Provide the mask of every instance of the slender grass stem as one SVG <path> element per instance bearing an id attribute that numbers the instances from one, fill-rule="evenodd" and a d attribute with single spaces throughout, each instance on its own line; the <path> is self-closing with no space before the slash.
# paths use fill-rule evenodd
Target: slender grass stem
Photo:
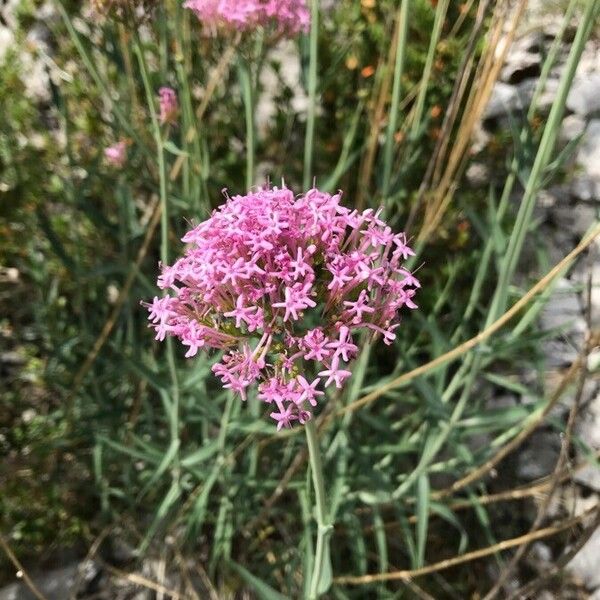
<path id="1" fill-rule="evenodd" d="M 449 0 L 442 0 L 437 4 L 432 34 L 421 81 L 417 98 L 415 104 L 415 109 L 411 128 L 409 136 L 412 142 L 416 139 L 418 135 L 425 104 L 426 95 L 434 61 L 435 51 L 439 40 L 449 4 Z"/>
<path id="2" fill-rule="evenodd" d="M 525 190 L 516 221 L 507 249 L 500 273 L 498 282 L 488 317 L 488 322 L 492 322 L 505 311 L 508 300 L 508 289 L 518 263 L 527 231 L 529 227 L 537 193 L 550 159 L 560 127 L 567 97 L 582 53 L 600 6 L 597 0 L 587 0 L 581 22 L 582 26 L 578 28 L 575 39 L 572 45 L 560 83 L 558 91 L 545 127 L 539 147 Z"/>
<path id="3" fill-rule="evenodd" d="M 382 195 L 385 200 L 389 193 L 393 156 L 393 148 L 394 136 L 396 131 L 398 118 L 398 107 L 400 102 L 401 84 L 402 75 L 403 75 L 406 50 L 408 27 L 408 15 L 410 0 L 403 0 L 402 5 L 398 13 L 399 25 L 400 28 L 398 33 L 396 51 L 394 71 L 394 77 L 390 110 L 384 150 L 384 159 Z"/>
<path id="4" fill-rule="evenodd" d="M 255 145 L 254 106 L 253 101 L 252 78 L 249 65 L 242 61 L 239 66 L 239 76 L 242 92 L 245 111 L 246 133 L 246 190 L 249 191 L 254 183 Z"/>
<path id="5" fill-rule="evenodd" d="M 544 90 L 546 84 L 551 70 L 554 65 L 556 58 L 561 47 L 561 43 L 568 27 L 576 7 L 580 4 L 580 0 L 571 0 L 563 18 L 561 27 L 554 40 L 546 58 L 542 66 L 540 76 L 536 85 L 527 115 L 529 121 L 533 120 L 539 99 Z"/>
<path id="6" fill-rule="evenodd" d="M 303 187 L 304 191 L 308 190 L 311 185 L 312 179 L 313 151 L 316 108 L 317 75 L 318 53 L 319 0 L 311 0 L 311 24 L 309 41 L 310 45 L 309 72 L 308 83 L 308 106 L 304 154 L 304 164 Z"/>
<path id="7" fill-rule="evenodd" d="M 310 465 L 315 496 L 315 515 L 317 522 L 317 540 L 313 570 L 309 590 L 309 600 L 314 600 L 318 598 L 322 580 L 330 561 L 327 542 L 331 531 L 331 526 L 328 522 L 327 515 L 325 489 L 321 456 L 317 432 L 314 420 L 306 422 L 305 428 L 309 453 Z"/>
<path id="8" fill-rule="evenodd" d="M 160 256 L 163 264 L 169 264 L 169 247 L 168 242 L 169 224 L 168 201 L 168 175 L 165 157 L 164 143 L 156 108 L 154 92 L 150 82 L 145 56 L 138 37 L 136 33 L 134 40 L 134 51 L 137 57 L 148 105 L 156 148 L 159 177 L 159 185 L 161 209 L 161 245 Z M 179 389 L 177 371 L 172 341 L 169 336 L 166 340 L 167 361 L 171 380 L 172 392 L 172 399 L 169 418 L 171 439 L 175 441 L 179 439 Z"/>
<path id="9" fill-rule="evenodd" d="M 72 23 L 71 18 L 60 0 L 57 4 L 58 9 L 62 17 L 70 37 L 78 52 L 84 65 L 92 78 L 102 93 L 102 96 L 107 99 L 112 99 L 112 95 L 111 91 L 106 83 L 100 75 L 87 51 L 84 46 Z M 148 156 L 150 152 L 136 131 L 131 125 L 129 120 L 116 102 L 111 102 L 111 109 L 120 125 L 139 145 L 141 150 Z"/>

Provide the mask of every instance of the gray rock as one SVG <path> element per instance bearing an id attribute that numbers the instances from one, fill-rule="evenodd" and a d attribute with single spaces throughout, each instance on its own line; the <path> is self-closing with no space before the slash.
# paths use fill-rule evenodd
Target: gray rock
<path id="1" fill-rule="evenodd" d="M 580 176 L 575 176 L 572 180 L 570 186 L 570 192 L 573 197 L 579 200 L 587 202 L 592 202 L 600 200 L 600 181 L 595 180 L 585 175 Z"/>
<path id="2" fill-rule="evenodd" d="M 586 126 L 586 121 L 580 116 L 576 114 L 571 114 L 564 118 L 562 122 L 559 134 L 559 140 L 563 143 L 567 143 L 584 133 Z"/>
<path id="3" fill-rule="evenodd" d="M 502 82 L 495 82 L 490 99 L 483 116 L 484 120 L 495 119 L 501 117 L 505 117 L 515 112 L 523 109 L 522 101 L 516 87 Z"/>
<path id="4" fill-rule="evenodd" d="M 597 210 L 591 205 L 580 204 L 572 207 L 563 205 L 553 207 L 550 212 L 552 220 L 558 227 L 565 228 L 572 233 L 573 236 L 582 237 L 590 228 L 596 220 L 597 216 Z"/>
<path id="5" fill-rule="evenodd" d="M 586 254 L 575 266 L 572 272 L 572 277 L 578 281 L 582 290 L 582 299 L 584 307 L 584 314 L 590 313 L 592 329 L 600 328 L 600 240 L 596 240 L 590 247 Z M 593 358 L 589 363 L 590 370 L 597 370 L 600 363 L 600 359 L 596 353 L 593 353 Z M 587 287 L 591 277 L 590 304 L 589 308 L 587 305 L 588 295 Z"/>
<path id="6" fill-rule="evenodd" d="M 586 330 L 586 325 L 577 291 L 571 282 L 564 278 L 557 280 L 553 294 L 542 311 L 540 321 L 542 329 L 558 329 L 562 332 L 553 340 L 547 343 L 544 347 L 547 364 L 552 367 L 557 367 L 569 365 L 577 358 Z"/>
<path id="7" fill-rule="evenodd" d="M 580 144 L 577 155 L 577 164 L 584 170 L 586 175 L 597 182 L 600 182 L 600 119 L 592 119 L 589 123 Z M 598 92 L 600 96 L 600 88 Z"/>
<path id="8" fill-rule="evenodd" d="M 14 366 L 18 366 L 22 365 L 26 362 L 26 358 L 18 352 L 12 351 L 7 351 L 9 352 L 4 352 L 0 354 L 0 364 L 2 364 Z"/>
<path id="9" fill-rule="evenodd" d="M 558 434 L 553 432 L 539 432 L 532 436 L 529 445 L 518 455 L 517 462 L 517 475 L 520 479 L 528 481 L 534 480 L 548 475 L 554 470 L 560 451 L 560 438 Z"/>
<path id="10" fill-rule="evenodd" d="M 599 566 L 600 558 L 600 529 L 597 529 L 592 535 L 588 541 L 567 566 L 568 570 L 590 590 L 600 587 L 600 570 Z"/>
<path id="11" fill-rule="evenodd" d="M 465 174 L 468 182 L 474 187 L 480 188 L 481 187 L 486 187 L 489 185 L 490 175 L 488 167 L 484 164 L 475 162 L 470 164 Z"/>
<path id="12" fill-rule="evenodd" d="M 548 564 L 552 562 L 553 558 L 553 554 L 551 549 L 548 545 L 543 542 L 538 541 L 531 545 L 530 556 L 536 563 L 541 564 Z"/>
<path id="13" fill-rule="evenodd" d="M 589 116 L 600 111 L 600 73 L 593 73 L 577 79 L 576 79 L 569 93 L 566 104 L 569 110 L 580 115 Z"/>
<path id="14" fill-rule="evenodd" d="M 136 549 L 123 538 L 119 535 L 115 535 L 110 540 L 110 553 L 111 559 L 115 564 L 120 565 L 127 563 L 135 559 L 138 555 Z"/>
<path id="15" fill-rule="evenodd" d="M 551 78 L 546 81 L 544 88 L 536 100 L 536 110 L 544 114 L 548 113 L 555 99 L 559 84 L 559 80 L 555 78 Z M 522 109 L 528 109 L 533 99 L 538 83 L 538 79 L 525 79 L 519 83 L 516 87 Z"/>
<path id="16" fill-rule="evenodd" d="M 574 476 L 574 481 L 597 492 L 600 492 L 600 468 L 593 465 L 588 465 L 577 472 Z"/>
<path id="17" fill-rule="evenodd" d="M 585 406 L 584 410 L 580 413 L 578 422 L 576 426 L 576 432 L 587 445 L 594 449 L 600 449 L 600 393 L 598 393 L 594 399 Z"/>
<path id="18" fill-rule="evenodd" d="M 0 589 L 0 600 L 20 600 L 24 597 L 19 595 L 21 586 L 18 582 L 4 587 Z"/>
<path id="19" fill-rule="evenodd" d="M 507 393 L 502 393 L 500 394 L 491 396 L 486 402 L 486 410 L 495 410 L 512 408 L 518 405 L 517 396 L 513 394 Z"/>
<path id="20" fill-rule="evenodd" d="M 562 419 L 566 422 L 570 410 L 575 402 L 577 391 L 574 386 L 567 390 L 551 410 L 549 415 L 553 418 Z M 581 395 L 579 402 L 579 407 L 582 407 L 594 398 L 598 390 L 598 386 L 592 377 L 587 377 L 582 388 Z M 548 385 L 547 393 L 552 393 L 553 387 Z"/>
<path id="21" fill-rule="evenodd" d="M 47 600 L 65 600 L 78 591 L 74 584 L 79 583 L 79 590 L 85 590 L 87 586 L 100 572 L 100 566 L 91 560 L 80 564 L 76 563 L 41 574 L 28 573 L 38 589 Z M 0 590 L 0 600 L 35 600 L 35 595 L 22 583 L 15 583 Z"/>
<path id="22" fill-rule="evenodd" d="M 538 52 L 532 52 L 526 49 L 512 49 L 508 56 L 505 64 L 501 71 L 501 80 L 508 83 L 513 84 L 519 83 L 526 79 L 535 77 L 540 74 L 541 62 L 541 54 Z"/>

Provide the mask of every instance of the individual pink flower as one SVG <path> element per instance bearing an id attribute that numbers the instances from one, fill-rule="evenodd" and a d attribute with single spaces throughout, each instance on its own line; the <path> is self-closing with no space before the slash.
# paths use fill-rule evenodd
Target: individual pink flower
<path id="1" fill-rule="evenodd" d="M 274 25 L 280 32 L 293 35 L 303 31 L 308 31 L 310 23 L 310 14 L 305 0 L 188 0 L 184 3 L 184 7 L 191 9 L 207 29 L 213 33 L 220 28 L 242 31 L 254 29 L 263 26 Z"/>
<path id="2" fill-rule="evenodd" d="M 118 168 L 122 168 L 125 164 L 127 159 L 127 145 L 128 145 L 126 140 L 120 140 L 120 141 L 104 149 L 104 155 L 107 162 L 114 167 Z"/>
<path id="3" fill-rule="evenodd" d="M 245 399 L 250 387 L 257 387 L 258 399 L 272 406 L 271 416 L 280 428 L 306 423 L 330 385 L 340 389 L 352 374 L 349 365 L 358 354 L 357 337 L 361 332 L 382 337 L 385 344 L 394 343 L 402 309 L 416 309 L 414 297 L 421 284 L 401 262 L 413 254 L 404 234 L 395 234 L 372 208 L 359 213 L 340 205 L 341 194 L 332 195 L 313 189 L 296 198 L 289 189 L 267 188 L 230 198 L 207 219 L 185 234 L 183 241 L 188 244 L 183 256 L 172 265 L 163 265 L 157 282 L 166 295 L 146 305 L 158 341 L 173 335 L 186 347 L 186 357 L 194 356 L 199 350 L 213 348 L 224 352 L 222 359 L 212 367 L 224 386 Z"/>
<path id="4" fill-rule="evenodd" d="M 169 87 L 161 87 L 159 90 L 159 107 L 160 111 L 159 118 L 161 124 L 173 123 L 176 119 L 179 109 L 176 91 Z"/>

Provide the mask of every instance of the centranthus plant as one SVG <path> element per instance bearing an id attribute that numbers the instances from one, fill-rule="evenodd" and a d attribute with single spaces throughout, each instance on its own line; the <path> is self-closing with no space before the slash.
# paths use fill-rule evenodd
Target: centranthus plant
<path id="1" fill-rule="evenodd" d="M 189 245 L 184 255 L 171 266 L 164 264 L 157 285 L 172 294 L 156 298 L 148 305 L 158 341 L 169 335 L 177 337 L 187 349 L 186 357 L 193 357 L 201 349 L 224 350 L 223 358 L 212 367 L 224 386 L 246 400 L 248 387 L 257 384 L 258 398 L 272 407 L 270 414 L 279 429 L 306 422 L 329 386 L 341 387 L 351 374 L 347 363 L 357 356 L 356 334 L 362 331 L 382 338 L 387 345 L 393 342 L 402 307 L 416 308 L 413 298 L 420 283 L 402 262 L 413 254 L 403 233 L 394 234 L 375 210 L 351 211 L 340 204 L 341 194 L 332 195 L 313 189 L 296 198 L 289 189 L 269 188 L 230 198 L 209 217 L 182 238 Z"/>
<path id="2" fill-rule="evenodd" d="M 381 336 L 386 344 L 394 342 L 402 308 L 417 309 L 413 299 L 420 283 L 402 263 L 413 254 L 404 233 L 395 234 L 374 209 L 359 212 L 340 205 L 341 194 L 332 195 L 313 189 L 297 197 L 286 187 L 258 189 L 244 196 L 230 197 L 206 220 L 187 233 L 182 240 L 189 244 L 183 256 L 172 265 L 163 265 L 157 284 L 168 293 L 147 304 L 158 341 L 175 335 L 187 349 L 186 357 L 194 357 L 200 349 L 222 350 L 223 356 L 212 368 L 225 387 L 245 400 L 249 387 L 256 386 L 258 398 L 271 407 L 270 416 L 277 422 L 277 430 L 297 424 L 305 424 L 316 503 L 317 541 L 308 598 L 316 598 L 330 583 L 329 537 L 331 528 L 326 507 L 324 482 L 316 428 L 310 417 L 330 385 L 340 389 L 350 376 L 349 362 L 358 355 L 357 334 L 363 332 L 370 336 Z"/>

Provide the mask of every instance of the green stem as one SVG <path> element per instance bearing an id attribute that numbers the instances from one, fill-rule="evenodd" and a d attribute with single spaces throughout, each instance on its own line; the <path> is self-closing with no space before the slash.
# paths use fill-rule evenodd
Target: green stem
<path id="1" fill-rule="evenodd" d="M 72 23 L 69 15 L 62 2 L 57 2 L 57 6 L 62 17 L 70 37 L 78 52 L 88 72 L 102 93 L 102 96 L 110 103 L 111 109 L 120 125 L 138 144 L 144 154 L 149 155 L 149 150 L 131 124 L 131 120 L 127 118 L 125 114 L 117 103 L 112 100 L 112 93 L 105 81 L 103 80 L 86 50 L 81 40 Z"/>
<path id="2" fill-rule="evenodd" d="M 309 453 L 310 465 L 315 496 L 315 502 L 316 506 L 315 515 L 317 522 L 317 540 L 314 564 L 309 591 L 309 600 L 318 599 L 321 580 L 329 562 L 327 539 L 331 530 L 331 526 L 327 521 L 326 499 L 322 463 L 317 432 L 314 420 L 306 422 L 305 428 Z"/>
<path id="3" fill-rule="evenodd" d="M 546 124 L 535 160 L 526 187 L 500 273 L 498 282 L 487 321 L 493 321 L 505 311 L 508 300 L 508 289 L 513 277 L 520 256 L 527 231 L 529 227 L 538 190 L 549 162 L 560 127 L 567 97 L 586 41 L 591 31 L 595 16 L 600 6 L 597 0 L 587 0 L 584 13 L 574 41 L 572 45 L 559 88 Z"/>
<path id="4" fill-rule="evenodd" d="M 415 106 L 414 116 L 409 137 L 413 141 L 417 138 L 424 110 L 426 95 L 431 74 L 435 55 L 435 51 L 439 40 L 449 4 L 449 0 L 441 0 L 438 4 L 436 10 L 432 34 L 422 78 Z"/>
<path id="5" fill-rule="evenodd" d="M 402 5 L 398 13 L 400 28 L 397 39 L 392 96 L 389 118 L 384 150 L 384 164 L 382 194 L 384 199 L 388 197 L 390 187 L 393 153 L 393 145 L 395 132 L 397 127 L 398 113 L 398 108 L 400 100 L 401 82 L 403 72 L 408 28 L 408 20 L 409 0 L 403 0 Z"/>
<path id="6" fill-rule="evenodd" d="M 579 0 L 571 0 L 563 18 L 561 27 L 554 40 L 542 68 L 527 115 L 528 122 L 531 122 L 537 109 L 537 104 L 541 95 L 544 90 L 551 70 L 554 65 L 557 56 L 562 44 L 565 33 L 571 21 L 575 9 L 579 4 Z"/>
<path id="7" fill-rule="evenodd" d="M 309 98 L 308 107 L 306 132 L 304 152 L 304 166 L 303 189 L 305 192 L 311 186 L 312 176 L 313 148 L 316 107 L 317 69 L 318 39 L 319 13 L 318 4 L 318 0 L 311 0 L 311 18 L 310 41 L 309 78 L 308 79 L 308 94 Z"/>
<path id="8" fill-rule="evenodd" d="M 155 95 L 150 82 L 144 53 L 136 34 L 134 40 L 134 51 L 137 57 L 147 99 L 156 146 L 159 177 L 159 183 L 161 210 L 161 249 L 160 254 L 162 263 L 166 265 L 169 261 L 168 242 L 169 223 L 168 216 L 168 191 L 167 186 L 168 178 L 163 141 L 155 101 Z M 172 340 L 169 336 L 166 340 L 167 361 L 172 384 L 172 401 L 169 417 L 171 440 L 179 440 L 179 387 Z"/>
<path id="9" fill-rule="evenodd" d="M 254 167 L 255 147 L 254 124 L 254 111 L 252 85 L 252 79 L 249 66 L 245 63 L 241 63 L 239 67 L 239 72 L 240 82 L 242 89 L 245 110 L 246 132 L 246 190 L 249 191 L 254 183 Z"/>

